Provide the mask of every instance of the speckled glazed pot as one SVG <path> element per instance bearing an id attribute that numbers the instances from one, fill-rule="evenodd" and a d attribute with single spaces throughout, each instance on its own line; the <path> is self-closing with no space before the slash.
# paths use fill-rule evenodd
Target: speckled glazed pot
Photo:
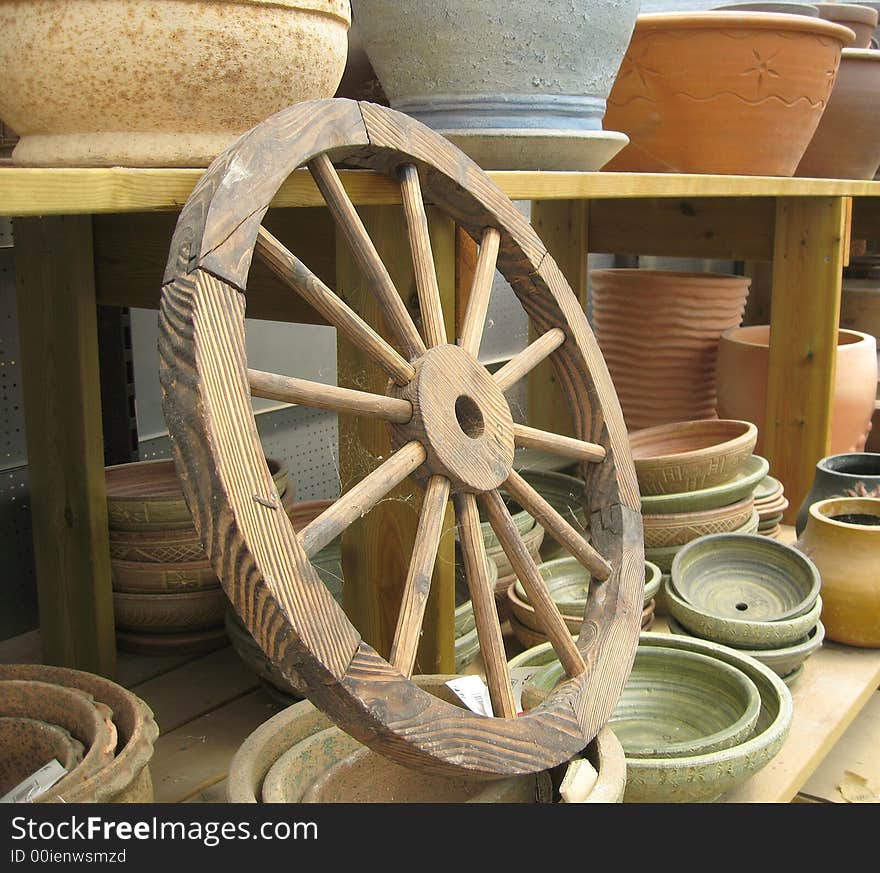
<path id="1" fill-rule="evenodd" d="M 153 802 L 153 789 L 149 765 L 159 730 L 151 709 L 143 699 L 110 679 L 90 672 L 47 665 L 23 664 L 0 664 L 0 680 L 12 679 L 42 681 L 78 690 L 87 694 L 110 709 L 117 736 L 115 756 L 94 778 L 87 780 L 66 798 L 72 802 L 124 803 Z"/>
<path id="2" fill-rule="evenodd" d="M 298 101 L 333 96 L 346 62 L 349 0 L 153 0 L 3 0 L 0 4 L 0 66 L 4 71 L 0 93 L 0 116 L 22 137 L 12 154 L 15 163 L 42 166 L 206 166 L 235 139 L 272 114 Z"/>
<path id="3" fill-rule="evenodd" d="M 832 455 L 820 460 L 817 464 L 811 489 L 801 505 L 796 522 L 796 532 L 798 536 L 802 534 L 809 518 L 809 508 L 818 501 L 833 497 L 880 497 L 880 453 L 868 453 L 859 452 Z"/>
<path id="4" fill-rule="evenodd" d="M 711 418 L 716 415 L 715 374 L 718 340 L 723 331 L 741 323 L 751 280 L 746 277 L 707 273 L 616 268 L 590 271 L 592 309 L 595 333 L 620 401 L 627 427 L 636 430 L 666 423 Z"/>
<path id="5" fill-rule="evenodd" d="M 792 176 L 818 125 L 833 87 L 843 48 L 855 42 L 852 30 L 818 18 L 786 14 L 725 12 L 640 15 L 627 53 L 608 99 L 605 124 L 630 136 L 630 143 L 605 169 L 627 171 Z"/>
<path id="6" fill-rule="evenodd" d="M 764 447 L 763 434 L 765 423 L 770 334 L 770 325 L 754 325 L 729 329 L 722 334 L 718 347 L 717 387 L 718 413 L 721 417 L 745 419 L 758 425 L 758 438 L 755 451 L 761 455 Z M 877 344 L 874 337 L 861 332 L 841 329 L 839 334 L 831 429 L 831 454 L 862 451 L 871 426 L 877 388 Z"/>
<path id="7" fill-rule="evenodd" d="M 810 507 L 808 524 L 796 544 L 817 566 L 822 577 L 822 600 L 824 604 L 821 616 L 828 639 L 849 645 L 874 648 L 880 647 L 880 574 L 880 498 L 830 498 L 815 503 Z"/>
<path id="8" fill-rule="evenodd" d="M 817 129 L 798 166 L 796 176 L 872 180 L 880 167 L 880 52 L 874 49 L 844 49 L 837 80 L 827 106 Z"/>
<path id="9" fill-rule="evenodd" d="M 353 0 L 353 15 L 363 35 L 365 49 L 392 106 L 448 136 L 486 169 L 598 169 L 626 143 L 627 137 L 601 129 L 606 100 L 634 26 L 639 0 L 545 0 L 538 11 L 531 0 L 509 0 L 491 5 L 477 0 Z"/>

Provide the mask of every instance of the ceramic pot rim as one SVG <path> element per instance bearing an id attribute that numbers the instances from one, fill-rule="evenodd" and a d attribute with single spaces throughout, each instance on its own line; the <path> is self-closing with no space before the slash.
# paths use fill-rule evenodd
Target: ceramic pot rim
<path id="1" fill-rule="evenodd" d="M 820 460 L 817 464 L 817 468 L 823 472 L 846 478 L 851 479 L 855 482 L 862 481 L 868 476 L 880 476 L 880 453 L 858 452 L 846 452 L 828 456 Z M 877 465 L 877 474 L 855 473 L 848 472 L 845 470 L 839 470 L 829 465 L 830 462 L 846 458 L 866 458 L 876 461 Z"/>
<path id="2" fill-rule="evenodd" d="M 649 277 L 653 279 L 662 278 L 676 279 L 678 282 L 692 280 L 697 284 L 705 284 L 714 280 L 729 280 L 729 284 L 751 283 L 751 278 L 735 274 L 714 272 L 704 273 L 694 271 L 658 270 L 634 268 L 606 268 L 590 270 L 590 277 L 611 278 L 615 276 L 644 278 Z"/>
<path id="3" fill-rule="evenodd" d="M 855 33 L 849 28 L 822 18 L 792 15 L 787 13 L 721 11 L 696 11 L 692 12 L 669 12 L 641 14 L 637 17 L 634 34 L 642 30 L 718 30 L 736 28 L 754 30 L 769 30 L 810 34 L 834 38 L 844 46 L 851 45 L 856 39 Z"/>
<path id="4" fill-rule="evenodd" d="M 877 25 L 877 19 L 871 13 L 877 11 L 872 7 L 860 3 L 836 2 L 818 2 L 813 4 L 819 9 L 820 13 L 825 10 L 835 13 L 834 21 L 851 21 L 855 23 Z"/>
<path id="5" fill-rule="evenodd" d="M 854 48 L 845 48 L 842 52 L 842 58 L 841 63 L 847 60 L 854 61 L 860 60 L 867 61 L 880 62 L 880 52 L 876 49 Z"/>
<path id="6" fill-rule="evenodd" d="M 350 3 L 337 0 L 222 0 L 230 5 L 277 7 L 298 11 L 313 12 L 341 20 L 350 28 L 352 20 Z"/>
<path id="7" fill-rule="evenodd" d="M 705 426 L 724 424 L 733 426 L 738 432 L 721 441 L 697 448 L 684 451 L 639 457 L 631 446 L 633 460 L 637 468 L 640 463 L 660 464 L 681 462 L 700 457 L 707 451 L 728 451 L 740 445 L 757 439 L 757 426 L 752 422 L 736 419 L 705 419 L 693 421 L 668 423 L 631 431 L 630 441 L 650 431 L 649 437 L 656 434 L 673 433 L 683 431 L 698 431 Z"/>
<path id="8" fill-rule="evenodd" d="M 753 347 L 764 349 L 769 349 L 770 325 L 748 325 L 729 328 L 722 332 L 720 341 L 728 341 L 737 345 Z M 838 328 L 838 349 L 856 347 L 863 343 L 877 342 L 873 335 L 850 329 Z M 765 329 L 767 334 L 767 341 L 756 341 L 740 338 L 737 334 L 741 333 L 752 332 L 758 335 L 762 335 Z"/>
<path id="9" fill-rule="evenodd" d="M 758 659 L 771 660 L 775 658 L 796 656 L 804 653 L 811 654 L 814 650 L 818 650 L 824 641 L 826 632 L 823 624 L 820 619 L 813 628 L 808 631 L 805 638 L 796 642 L 789 646 L 772 649 L 735 648 L 731 646 L 736 652 Z M 702 640 L 689 631 L 671 616 L 667 616 L 667 622 L 672 633 Z M 671 630 L 678 627 L 679 631 Z"/>
<path id="10" fill-rule="evenodd" d="M 867 525 L 853 524 L 836 520 L 823 513 L 834 504 L 839 514 L 856 513 L 860 510 L 868 512 L 864 513 L 880 517 L 880 498 L 852 497 L 831 497 L 814 503 L 809 507 L 810 517 L 818 522 L 845 530 L 862 532 L 863 534 L 880 536 L 880 525 Z"/>

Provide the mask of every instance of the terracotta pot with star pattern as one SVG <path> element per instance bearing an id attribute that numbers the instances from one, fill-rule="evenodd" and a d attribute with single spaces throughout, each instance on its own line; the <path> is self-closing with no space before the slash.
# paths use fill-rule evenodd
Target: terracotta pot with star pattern
<path id="1" fill-rule="evenodd" d="M 625 171 L 792 176 L 818 125 L 835 82 L 843 48 L 852 44 L 856 37 L 850 29 L 819 18 L 783 14 L 718 12 L 640 14 L 626 55 L 608 99 L 604 123 L 610 129 L 626 132 L 631 142 L 603 169 Z"/>

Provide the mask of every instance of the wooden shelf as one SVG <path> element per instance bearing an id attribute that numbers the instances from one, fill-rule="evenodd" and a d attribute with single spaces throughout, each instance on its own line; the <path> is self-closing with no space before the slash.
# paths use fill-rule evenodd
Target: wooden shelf
<path id="1" fill-rule="evenodd" d="M 868 181 L 720 175 L 493 171 L 488 174 L 512 200 L 541 200 L 663 198 L 862 197 L 880 197 L 880 182 Z M 11 217 L 163 211 L 179 210 L 204 172 L 201 168 L 140 169 L 136 168 L 33 168 L 0 167 L 0 215 Z M 391 205 L 401 202 L 398 186 L 388 178 L 366 171 L 341 171 L 345 187 L 358 205 Z M 324 202 L 307 170 L 296 170 L 284 183 L 271 205 L 278 207 L 324 206 Z"/>

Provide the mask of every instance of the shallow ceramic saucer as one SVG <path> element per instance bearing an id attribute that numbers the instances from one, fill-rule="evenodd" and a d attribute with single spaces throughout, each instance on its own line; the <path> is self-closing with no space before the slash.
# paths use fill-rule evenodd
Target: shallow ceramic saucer
<path id="1" fill-rule="evenodd" d="M 822 605 L 822 596 L 817 597 L 813 607 L 801 615 L 777 621 L 752 621 L 708 615 L 680 598 L 671 583 L 671 579 L 666 576 L 663 592 L 668 613 L 694 636 L 739 649 L 774 649 L 790 646 L 803 637 L 816 625 L 820 618 Z M 775 540 L 761 538 L 766 543 L 779 543 Z"/>
<path id="2" fill-rule="evenodd" d="M 755 622 L 776 622 L 802 615 L 812 607 L 819 594 L 821 580 L 817 567 L 802 551 L 780 542 L 756 535 L 718 534 L 699 538 L 685 545 L 674 557 L 671 572 L 671 586 L 677 596 L 705 616 L 721 619 L 744 619 Z"/>
<path id="3" fill-rule="evenodd" d="M 757 455 L 751 455 L 745 462 L 741 470 L 729 480 L 713 487 L 679 493 L 654 495 L 641 495 L 641 510 L 643 515 L 647 515 L 705 510 L 738 502 L 754 491 L 756 484 L 765 477 L 769 468 L 769 461 Z"/>
<path id="4" fill-rule="evenodd" d="M 783 493 L 784 488 L 781 482 L 773 476 L 766 475 L 759 483 L 754 492 L 755 501 L 757 505 L 764 503 L 776 498 L 778 495 Z"/>

